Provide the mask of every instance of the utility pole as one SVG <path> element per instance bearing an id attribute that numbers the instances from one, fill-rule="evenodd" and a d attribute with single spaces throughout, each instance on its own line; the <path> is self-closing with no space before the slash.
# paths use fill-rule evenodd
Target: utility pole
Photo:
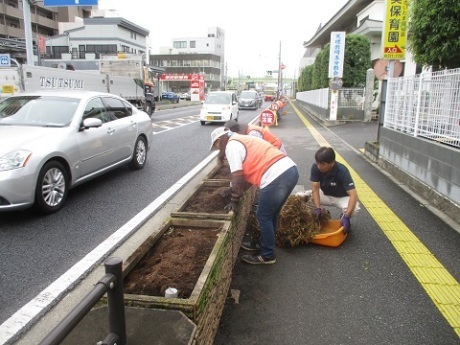
<path id="1" fill-rule="evenodd" d="M 23 4 L 24 21 L 25 39 L 26 43 L 26 47 L 27 65 L 34 65 L 33 54 L 33 41 L 31 25 L 31 13 L 29 0 L 22 0 Z"/>
<path id="2" fill-rule="evenodd" d="M 281 40 L 280 42 L 279 53 L 278 70 L 278 86 L 277 97 L 279 100 L 281 89 L 281 85 L 282 79 L 281 72 L 282 74 L 281 63 Z"/>
<path id="3" fill-rule="evenodd" d="M 225 63 L 225 68 L 224 81 L 224 85 L 223 90 L 226 91 L 227 89 L 228 76 L 227 75 L 228 70 L 227 63 Z"/>

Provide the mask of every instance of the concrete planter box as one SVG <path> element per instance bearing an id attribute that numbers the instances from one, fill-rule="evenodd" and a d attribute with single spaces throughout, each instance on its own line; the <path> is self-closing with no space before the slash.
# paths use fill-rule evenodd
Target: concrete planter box
<path id="1" fill-rule="evenodd" d="M 212 344 L 216 334 L 231 282 L 233 269 L 245 231 L 248 218 L 255 192 L 254 188 L 250 188 L 241 198 L 239 212 L 219 215 L 207 213 L 203 214 L 179 211 L 187 207 L 187 201 L 180 207 L 178 212 L 173 212 L 170 219 L 159 232 L 152 236 L 132 254 L 126 263 L 124 271 L 124 277 L 134 268 L 171 225 L 206 226 L 222 226 L 222 230 L 190 297 L 186 299 L 143 295 L 125 294 L 125 304 L 129 306 L 176 310 L 180 311 L 184 314 L 197 326 L 195 336 L 195 344 Z M 219 183 L 203 182 L 196 190 L 188 200 L 197 194 L 202 188 L 212 185 L 223 186 Z"/>
<path id="2" fill-rule="evenodd" d="M 221 209 L 214 210 L 214 205 L 209 205 L 213 210 L 213 212 L 201 211 L 189 211 L 190 207 L 194 199 L 199 199 L 201 194 L 205 194 L 214 190 L 219 189 L 223 187 L 229 187 L 230 185 L 229 181 L 220 179 L 214 180 L 205 179 L 204 181 L 197 186 L 195 190 L 187 200 L 180 207 L 177 212 L 172 212 L 171 215 L 173 217 L 190 217 L 198 219 L 220 219 L 231 220 L 233 217 L 233 213 L 230 213 L 223 208 Z"/>
<path id="3" fill-rule="evenodd" d="M 205 180 L 223 181 L 227 182 L 231 181 L 231 175 L 229 166 L 224 164 L 225 165 L 217 164 L 216 167 L 211 170 L 207 176 Z"/>

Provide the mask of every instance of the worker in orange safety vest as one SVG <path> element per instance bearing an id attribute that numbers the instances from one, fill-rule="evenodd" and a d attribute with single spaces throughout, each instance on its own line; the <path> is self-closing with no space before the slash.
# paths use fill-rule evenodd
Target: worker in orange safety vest
<path id="1" fill-rule="evenodd" d="M 242 249 L 258 253 L 253 255 L 246 254 L 241 257 L 242 261 L 252 264 L 272 264 L 276 263 L 275 252 L 275 236 L 280 213 L 282 208 L 298 181 L 299 177 L 297 166 L 292 159 L 265 140 L 252 136 L 235 133 L 223 127 L 218 127 L 211 134 L 211 151 L 214 147 L 219 149 L 219 157 L 227 159 L 232 176 L 231 202 L 224 208 L 232 211 L 237 212 L 239 199 L 247 188 L 252 185 L 261 189 L 256 214 L 259 226 L 260 234 L 258 242 L 243 242 Z"/>
<path id="2" fill-rule="evenodd" d="M 270 131 L 268 127 L 263 127 L 251 124 L 241 125 L 234 120 L 228 120 L 224 125 L 224 127 L 235 133 L 249 135 L 261 138 L 265 140 L 270 143 L 283 152 L 287 153 L 283 143 L 272 131 Z"/>

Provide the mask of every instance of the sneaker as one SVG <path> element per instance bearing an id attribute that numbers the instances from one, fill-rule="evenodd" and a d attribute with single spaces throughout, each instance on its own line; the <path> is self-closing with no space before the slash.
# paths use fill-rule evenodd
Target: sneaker
<path id="1" fill-rule="evenodd" d="M 276 262 L 276 258 L 275 257 L 269 258 L 264 258 L 263 256 L 259 255 L 242 255 L 241 259 L 245 262 L 251 264 L 256 264 L 254 265 L 263 264 L 273 264 Z"/>
<path id="2" fill-rule="evenodd" d="M 253 242 L 249 241 L 247 241 L 242 243 L 241 248 L 245 250 L 254 252 L 259 251 L 260 251 L 260 247 L 258 243 Z"/>

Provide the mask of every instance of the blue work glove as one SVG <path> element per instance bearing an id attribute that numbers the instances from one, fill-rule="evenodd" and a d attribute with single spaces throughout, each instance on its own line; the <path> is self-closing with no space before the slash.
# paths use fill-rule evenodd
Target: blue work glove
<path id="1" fill-rule="evenodd" d="M 231 201 L 231 202 L 227 204 L 224 208 L 224 210 L 229 211 L 234 211 L 232 212 L 237 213 L 238 205 L 238 203 L 234 201 Z"/>
<path id="2" fill-rule="evenodd" d="M 322 210 L 322 208 L 315 208 L 315 218 L 318 220 L 321 214 Z"/>
<path id="3" fill-rule="evenodd" d="M 344 233 L 347 234 L 350 232 L 351 228 L 350 217 L 346 215 L 343 215 L 340 222 L 341 226 L 343 226 L 344 230 Z"/>

